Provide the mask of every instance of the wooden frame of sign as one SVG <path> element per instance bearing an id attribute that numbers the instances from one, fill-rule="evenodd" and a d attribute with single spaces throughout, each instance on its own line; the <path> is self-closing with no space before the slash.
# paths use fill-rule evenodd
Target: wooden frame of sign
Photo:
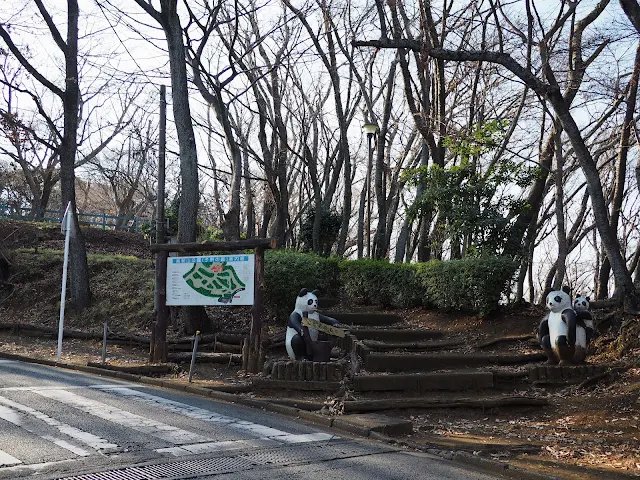
<path id="1" fill-rule="evenodd" d="M 260 360 L 261 334 L 262 328 L 261 316 L 263 311 L 264 295 L 264 250 L 277 247 L 275 239 L 258 239 L 216 242 L 161 244 L 150 244 L 150 251 L 156 254 L 156 274 L 157 304 L 156 319 L 153 323 L 150 353 L 150 362 L 167 362 L 167 350 L 166 333 L 169 322 L 169 308 L 166 304 L 166 293 L 167 260 L 170 252 L 187 253 L 254 250 L 255 258 L 254 291 L 254 303 L 252 309 L 252 319 L 250 335 L 247 343 L 248 351 L 247 363 L 242 367 L 253 373 L 258 373 L 262 367 Z"/>

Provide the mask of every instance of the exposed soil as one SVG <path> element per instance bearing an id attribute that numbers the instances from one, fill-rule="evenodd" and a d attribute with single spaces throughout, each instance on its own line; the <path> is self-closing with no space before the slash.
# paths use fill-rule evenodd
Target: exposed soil
<path id="1" fill-rule="evenodd" d="M 617 361 L 636 364 L 618 375 L 604 376 L 593 384 L 580 388 L 576 385 L 526 387 L 526 394 L 548 397 L 550 404 L 543 408 L 503 408 L 484 411 L 468 409 L 398 410 L 387 414 L 410 418 L 414 425 L 414 433 L 407 439 L 423 446 L 443 450 L 465 450 L 550 474 L 560 478 L 640 478 L 640 368 L 640 317 L 626 317 L 619 312 L 595 311 L 594 318 L 604 320 L 587 362 L 595 364 Z M 469 316 L 416 309 L 392 311 L 402 316 L 407 324 L 415 328 L 437 329 L 446 332 L 445 338 L 463 340 L 462 344 L 450 350 L 468 351 L 473 345 L 494 337 L 533 334 L 543 311 L 536 307 L 524 307 L 485 319 Z M 0 224 L 0 244 L 5 248 L 62 248 L 62 238 L 57 227 L 46 228 L 2 220 Z M 123 232 L 106 232 L 88 229 L 88 251 L 96 253 L 116 253 L 150 258 L 146 242 L 140 235 Z M 51 360 L 56 358 L 56 338 L 31 335 L 0 329 L 0 351 Z M 244 384 L 250 376 L 234 365 L 198 364 L 193 382 L 204 385 Z M 62 361 L 77 364 L 101 361 L 101 341 L 64 339 Z M 145 364 L 148 360 L 147 349 L 126 345 L 108 345 L 107 361 L 113 365 Z M 220 329 L 242 331 L 248 326 L 248 312 L 211 310 L 214 322 Z M 482 350 L 497 352 L 529 352 L 540 351 L 533 341 L 523 340 L 497 343 Z M 270 394 L 329 402 L 337 399 L 324 393 L 296 394 L 290 391 Z M 27 322 L 35 318 L 28 310 L 19 311 L 14 308 L 10 311 L 13 322 L 19 319 Z M 189 365 L 176 365 L 169 377 L 179 380 L 187 377 Z M 130 330 L 147 336 L 148 330 L 138 327 Z M 284 358 L 284 351 L 273 352 L 272 358 Z M 503 367 L 516 370 L 526 367 Z"/>

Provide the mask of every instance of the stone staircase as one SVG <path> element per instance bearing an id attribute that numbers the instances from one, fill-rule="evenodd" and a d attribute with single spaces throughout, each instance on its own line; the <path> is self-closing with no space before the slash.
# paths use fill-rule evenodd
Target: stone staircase
<path id="1" fill-rule="evenodd" d="M 310 410 L 318 410 L 327 405 L 326 396 L 333 394 L 332 405 L 340 400 L 343 413 L 362 413 L 401 409 L 454 408 L 466 408 L 539 407 L 547 404 L 546 398 L 532 394 L 535 387 L 579 382 L 591 375 L 604 371 L 606 367 L 584 366 L 547 366 L 545 357 L 531 334 L 492 338 L 470 344 L 467 335 L 446 335 L 441 331 L 411 328 L 401 317 L 389 313 L 367 312 L 362 313 L 322 312 L 337 319 L 348 328 L 349 333 L 337 342 L 341 355 L 327 363 L 290 361 L 285 355 L 266 363 L 263 376 L 253 379 L 254 393 L 273 402 Z"/>

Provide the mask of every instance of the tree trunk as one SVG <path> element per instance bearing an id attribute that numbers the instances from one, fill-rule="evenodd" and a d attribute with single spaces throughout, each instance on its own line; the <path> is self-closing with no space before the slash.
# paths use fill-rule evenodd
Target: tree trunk
<path id="1" fill-rule="evenodd" d="M 161 12 L 155 11 L 151 5 L 142 0 L 135 0 L 138 5 L 146 11 L 161 24 L 165 33 L 169 54 L 174 120 L 178 137 L 180 157 L 181 191 L 179 214 L 179 221 L 178 242 L 183 243 L 195 241 L 197 233 L 197 218 L 199 199 L 199 191 L 197 153 L 195 138 L 190 110 L 187 77 L 185 50 L 179 16 L 177 12 L 177 0 L 160 0 Z M 212 326 L 203 307 L 184 307 L 182 311 L 187 333 L 194 333 L 197 329 L 204 333 L 211 331 Z"/>
<path id="2" fill-rule="evenodd" d="M 569 138 L 586 179 L 587 187 L 590 195 L 596 226 L 613 272 L 616 283 L 616 288 L 624 298 L 625 306 L 635 310 L 640 304 L 640 299 L 633 283 L 631 275 L 627 268 L 625 260 L 622 255 L 616 233 L 611 227 L 608 217 L 608 210 L 605 202 L 600 179 L 598 171 L 592 156 L 585 144 L 579 129 L 558 88 L 551 88 L 548 93 L 548 98 L 553 107 Z"/>
<path id="3" fill-rule="evenodd" d="M 564 198 L 563 165 L 561 129 L 556 129 L 555 142 L 555 148 L 556 168 L 554 180 L 555 182 L 555 204 L 557 228 L 558 254 L 555 271 L 555 278 L 553 284 L 554 290 L 560 290 L 564 282 L 566 269 L 567 247 L 567 242 L 564 213 Z"/>
<path id="4" fill-rule="evenodd" d="M 170 67 L 174 120 L 178 137 L 180 157 L 181 192 L 179 212 L 179 223 L 178 242 L 183 243 L 195 241 L 197 230 L 197 217 L 199 198 L 199 191 L 196 144 L 191 115 L 190 111 L 185 52 L 180 21 L 177 11 L 176 0 L 161 0 L 163 24 L 168 46 Z"/>
<path id="5" fill-rule="evenodd" d="M 357 259 L 362 259 L 364 251 L 364 240 L 365 218 L 366 201 L 367 191 L 367 187 L 366 183 L 368 179 L 368 174 L 365 174 L 363 185 L 360 193 L 358 213 L 357 226 Z"/>
<path id="6" fill-rule="evenodd" d="M 379 134 L 377 140 L 377 150 L 374 182 L 378 215 L 378 221 L 374 238 L 374 257 L 377 259 L 382 259 L 387 257 L 386 232 L 388 208 L 386 194 L 386 167 L 385 163 L 386 143 L 389 121 L 391 114 L 394 81 L 397 62 L 392 62 L 388 77 L 383 116 Z"/>
<path id="7" fill-rule="evenodd" d="M 64 135 L 60 151 L 60 159 L 61 191 L 64 207 L 70 201 L 74 235 L 70 239 L 69 265 L 68 266 L 71 302 L 75 308 L 81 310 L 90 306 L 91 300 L 91 294 L 89 284 L 89 274 L 84 236 L 80 229 L 76 212 L 75 183 L 75 158 L 77 150 L 77 136 L 79 111 L 78 54 L 78 24 L 79 10 L 77 0 L 68 0 L 68 20 L 67 43 L 65 53 L 65 66 L 66 86 L 63 99 L 64 117 Z"/>
<path id="8" fill-rule="evenodd" d="M 636 54 L 633 73 L 629 83 L 625 116 L 622 124 L 615 180 L 610 222 L 613 230 L 617 233 L 624 195 L 628 155 L 630 144 L 631 126 L 634 121 L 634 114 L 636 109 L 638 88 L 638 83 L 640 72 L 640 45 L 636 49 Z M 598 299 L 605 299 L 609 297 L 608 285 L 611 267 L 607 255 L 603 259 L 598 278 Z"/>
<path id="9" fill-rule="evenodd" d="M 395 252 L 394 263 L 401 263 L 405 261 L 405 256 L 410 236 L 411 220 L 409 216 L 410 215 L 406 215 L 401 228 L 398 235 Z"/>
<path id="10" fill-rule="evenodd" d="M 256 217 L 253 199 L 253 191 L 251 186 L 250 173 L 248 158 L 248 154 L 245 150 L 243 157 L 244 181 L 246 204 L 247 227 L 246 238 L 249 239 L 256 237 Z"/>

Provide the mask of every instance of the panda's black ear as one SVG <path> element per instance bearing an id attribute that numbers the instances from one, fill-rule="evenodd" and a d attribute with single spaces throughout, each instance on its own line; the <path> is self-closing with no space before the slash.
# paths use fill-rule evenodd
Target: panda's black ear
<path id="1" fill-rule="evenodd" d="M 569 295 L 571 294 L 571 288 L 568 286 L 562 286 L 561 290 L 565 293 Z"/>
<path id="2" fill-rule="evenodd" d="M 308 291 L 308 289 L 305 288 L 301 289 L 301 290 L 298 295 L 299 297 L 303 297 L 307 295 Z"/>
<path id="3" fill-rule="evenodd" d="M 311 295 L 312 294 L 316 296 L 319 296 L 317 295 L 321 292 L 317 289 L 315 289 L 311 291 Z"/>
<path id="4" fill-rule="evenodd" d="M 590 297 L 588 296 L 584 298 L 586 298 L 586 301 L 590 302 Z"/>

